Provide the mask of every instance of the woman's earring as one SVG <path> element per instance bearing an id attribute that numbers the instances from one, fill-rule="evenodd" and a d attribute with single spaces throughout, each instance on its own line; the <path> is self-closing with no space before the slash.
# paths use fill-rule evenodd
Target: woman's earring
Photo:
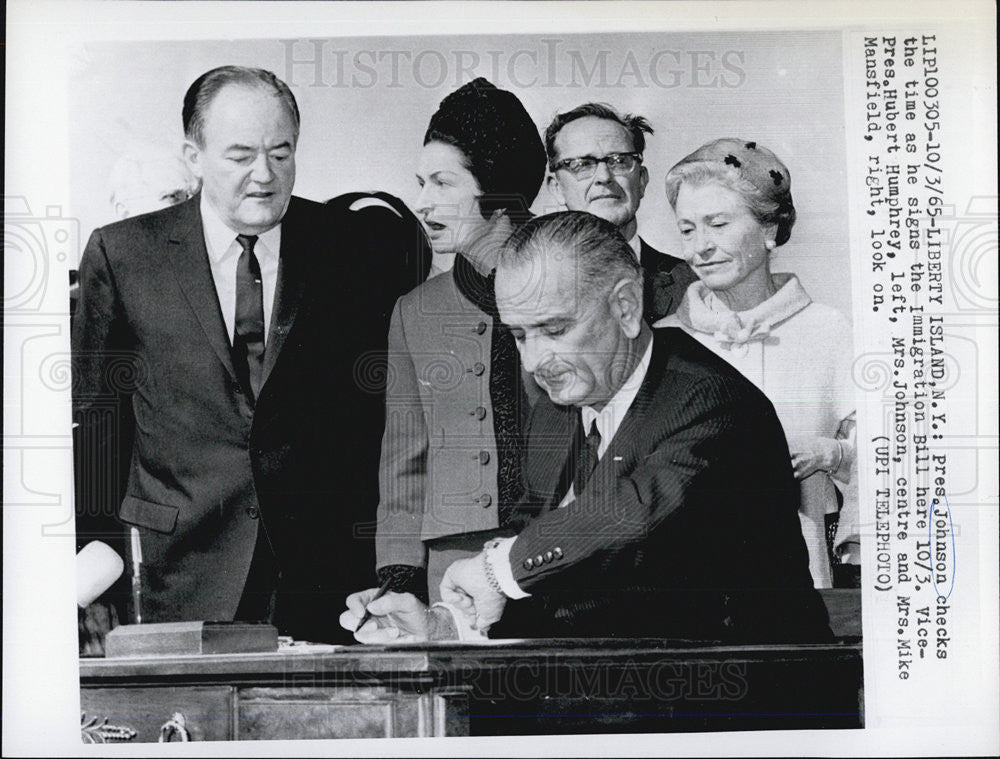
<path id="1" fill-rule="evenodd" d="M 775 241 L 773 239 L 769 239 L 765 241 L 765 248 L 770 251 L 775 249 L 776 245 Z"/>

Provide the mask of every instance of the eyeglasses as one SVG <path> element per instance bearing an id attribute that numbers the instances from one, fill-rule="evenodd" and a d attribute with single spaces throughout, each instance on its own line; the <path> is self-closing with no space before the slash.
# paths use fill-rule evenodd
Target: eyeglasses
<path id="1" fill-rule="evenodd" d="M 604 162 L 612 174 L 620 176 L 630 174 L 641 163 L 642 157 L 640 153 L 634 152 L 610 153 L 602 158 L 587 156 L 565 159 L 558 162 L 551 167 L 552 171 L 567 170 L 575 179 L 582 180 L 591 178 L 595 173 L 599 164 Z"/>

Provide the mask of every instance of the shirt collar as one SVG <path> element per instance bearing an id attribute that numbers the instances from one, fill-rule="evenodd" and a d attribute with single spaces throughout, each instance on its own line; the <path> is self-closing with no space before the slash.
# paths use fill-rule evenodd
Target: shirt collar
<path id="1" fill-rule="evenodd" d="M 234 248 L 233 244 L 236 239 L 237 233 L 228 227 L 208 201 L 203 192 L 200 202 L 202 222 L 208 255 L 210 259 L 215 265 L 240 251 L 238 246 Z M 254 253 L 259 258 L 263 257 L 270 258 L 278 255 L 280 250 L 281 232 L 281 223 L 259 235 L 258 240 L 254 247 Z"/>
<path id="2" fill-rule="evenodd" d="M 599 455 L 603 455 L 636 397 L 647 372 L 653 348 L 653 340 L 649 339 L 648 344 L 639 362 L 625 382 L 599 413 L 589 406 L 581 407 L 581 417 L 585 434 L 589 433 L 592 423 L 596 420 L 598 430 L 601 436 Z"/>
<path id="3" fill-rule="evenodd" d="M 628 244 L 632 249 L 636 257 L 637 262 L 641 263 L 641 240 L 637 231 L 636 234 L 628 240 Z"/>

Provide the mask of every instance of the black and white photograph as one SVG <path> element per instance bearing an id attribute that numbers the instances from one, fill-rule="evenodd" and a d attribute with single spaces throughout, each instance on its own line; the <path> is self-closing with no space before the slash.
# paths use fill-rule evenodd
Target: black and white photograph
<path id="1" fill-rule="evenodd" d="M 5 240 L 4 739 L 24 754 L 157 753 L 148 743 L 203 742 L 226 753 L 254 741 L 283 754 L 483 753 L 989 753 L 997 738 L 996 67 L 968 68 L 974 53 L 995 57 L 994 7 L 969 1 L 965 19 L 945 19 L 937 6 L 888 4 L 870 21 L 833 3 L 103 3 L 16 4 L 10 46 Z M 46 66 L 37 44 L 46 21 L 60 46 Z M 51 704 L 9 704 L 20 682 Z M 72 19 L 107 20 L 72 38 Z"/>

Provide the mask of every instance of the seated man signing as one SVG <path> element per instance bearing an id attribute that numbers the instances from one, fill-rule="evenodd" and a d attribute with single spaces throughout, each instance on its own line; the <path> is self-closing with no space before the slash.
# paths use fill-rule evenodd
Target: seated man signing
<path id="1" fill-rule="evenodd" d="M 463 639 L 488 632 L 491 637 L 654 637 L 731 643 L 824 640 L 830 636 L 825 608 L 813 588 L 797 516 L 798 496 L 784 435 L 771 403 L 737 371 L 678 329 L 651 330 L 643 319 L 643 278 L 631 249 L 612 224 L 587 213 L 570 211 L 539 217 L 525 224 L 506 244 L 496 272 L 497 305 L 502 321 L 511 328 L 525 368 L 548 394 L 533 407 L 525 449 L 525 493 L 515 525 L 487 542 L 481 554 L 451 564 L 441 584 L 442 604 L 428 609 L 411 595 L 391 593 L 376 599 L 374 589 L 350 595 L 340 623 L 352 631 L 369 614 L 355 636 L 361 642 Z"/>

